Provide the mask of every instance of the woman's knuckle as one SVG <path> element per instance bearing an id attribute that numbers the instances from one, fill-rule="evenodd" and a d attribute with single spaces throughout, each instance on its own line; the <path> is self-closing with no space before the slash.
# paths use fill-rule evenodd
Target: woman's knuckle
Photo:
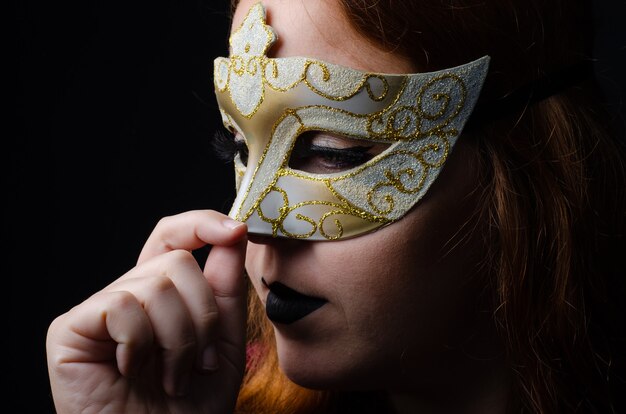
<path id="1" fill-rule="evenodd" d="M 157 275 L 146 279 L 145 289 L 153 293 L 157 294 L 162 293 L 175 288 L 174 282 L 170 278 L 165 275 Z"/>
<path id="2" fill-rule="evenodd" d="M 91 297 L 95 299 L 94 300 L 100 297 L 104 297 L 104 308 L 109 309 L 123 309 L 136 304 L 138 300 L 136 296 L 132 292 L 125 290 L 120 290 L 118 291 L 109 292 L 107 291 L 102 291 L 95 294 Z M 78 308 L 77 311 L 81 311 Z"/>
<path id="3" fill-rule="evenodd" d="M 192 264 L 190 263 L 197 264 L 196 260 L 191 252 L 187 250 L 181 249 L 175 249 L 166 253 L 166 261 L 170 264 L 176 266 L 185 265 Z"/>
<path id="4" fill-rule="evenodd" d="M 206 331 L 211 331 L 216 328 L 219 317 L 217 309 L 207 309 L 198 316 L 198 322 L 201 328 Z"/>

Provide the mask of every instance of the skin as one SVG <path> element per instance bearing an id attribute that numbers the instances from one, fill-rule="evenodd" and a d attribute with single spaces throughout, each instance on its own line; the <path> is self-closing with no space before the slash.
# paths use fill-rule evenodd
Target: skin
<path id="1" fill-rule="evenodd" d="M 503 411 L 508 377 L 491 321 L 489 304 L 482 300 L 484 283 L 475 271 L 478 242 L 465 231 L 478 225 L 471 217 L 478 170 L 475 151 L 469 140 L 460 139 L 445 168 L 424 199 L 400 221 L 364 236 L 338 242 L 311 242 L 251 236 L 248 243 L 246 226 L 214 211 L 192 211 L 162 219 L 149 236 L 134 268 L 51 323 L 46 340 L 51 387 L 57 412 L 232 413 L 245 364 L 245 301 L 244 264 L 262 302 L 268 294 L 260 279 L 281 282 L 305 294 L 327 298 L 328 304 L 293 324 L 274 327 L 281 368 L 296 384 L 325 389 L 386 389 L 399 412 L 425 412 L 486 413 Z M 333 2 L 267 1 L 268 22 L 277 32 L 280 40 L 272 50 L 274 56 L 309 56 L 363 70 L 392 73 L 407 73 L 416 71 L 406 60 L 377 48 L 351 30 Z M 189 252 L 208 244 L 213 246 L 206 263 L 200 266 Z M 252 2 L 242 1 L 234 16 L 233 27 L 238 26 Z M 352 145 L 332 137 L 324 144 Z"/>
<path id="2" fill-rule="evenodd" d="M 145 244 L 135 267 L 105 288 L 54 320 L 48 330 L 47 353 L 51 386 L 57 413 L 96 412 L 163 413 L 182 412 L 223 413 L 232 411 L 244 365 L 246 292 L 243 274 L 247 227 L 215 211 L 192 211 L 161 219 Z M 208 244 L 214 245 L 202 270 L 190 251 Z"/>
<path id="3" fill-rule="evenodd" d="M 388 389 L 401 410 L 415 408 L 462 412 L 499 410 L 504 399 L 499 384 L 506 384 L 500 347 L 496 339 L 487 301 L 483 300 L 484 281 L 476 274 L 478 241 L 465 233 L 478 224 L 470 216 L 476 202 L 473 192 L 478 182 L 477 154 L 470 141 L 461 139 L 449 158 L 448 164 L 423 200 L 400 221 L 369 234 L 337 242 L 312 242 L 251 236 L 247 251 L 246 268 L 256 290 L 263 301 L 269 291 L 261 281 L 262 276 L 268 283 L 278 281 L 303 293 L 327 299 L 327 304 L 297 323 L 288 325 L 274 324 L 280 366 L 289 378 L 300 385 L 323 389 Z M 336 2 L 266 1 L 268 23 L 277 32 L 279 41 L 270 51 L 272 57 L 306 56 L 366 71 L 392 73 L 413 73 L 419 71 L 402 57 L 385 52 L 357 34 L 348 24 Z M 354 144 L 354 140 L 319 134 L 318 144 L 340 148 Z M 233 28 L 237 28 L 254 0 L 243 0 L 234 15 Z M 314 160 L 302 169 L 314 172 L 325 172 L 322 163 Z"/>

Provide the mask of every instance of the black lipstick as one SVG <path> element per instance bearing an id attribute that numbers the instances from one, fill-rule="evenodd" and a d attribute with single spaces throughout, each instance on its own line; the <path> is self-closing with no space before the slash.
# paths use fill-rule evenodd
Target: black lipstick
<path id="1" fill-rule="evenodd" d="M 274 322 L 286 324 L 290 324 L 306 316 L 327 303 L 325 299 L 318 298 L 305 295 L 294 290 L 279 282 L 274 282 L 269 285 L 262 277 L 262 282 L 270 289 L 266 301 L 266 313 L 269 319 Z"/>

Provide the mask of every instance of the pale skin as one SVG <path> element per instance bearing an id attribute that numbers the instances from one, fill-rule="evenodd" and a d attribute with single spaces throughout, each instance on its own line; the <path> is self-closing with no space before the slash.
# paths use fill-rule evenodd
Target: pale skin
<path id="1" fill-rule="evenodd" d="M 460 241 L 468 227 L 478 226 L 471 217 L 478 174 L 477 158 L 471 142 L 460 139 L 442 173 L 423 200 L 400 221 L 364 236 L 338 242 L 306 242 L 246 235 L 247 227 L 215 211 L 193 211 L 162 219 L 149 236 L 134 268 L 51 323 L 47 340 L 48 363 L 54 401 L 59 413 L 89 412 L 232 413 L 245 364 L 246 295 L 244 265 L 262 302 L 269 292 L 260 280 L 280 281 L 304 293 L 326 298 L 329 303 L 297 323 L 274 327 L 281 368 L 294 382 L 315 388 L 387 390 L 398 412 L 499 413 L 505 409 L 508 374 L 489 317 L 489 309 L 481 295 L 483 284 L 474 272 L 477 242 L 472 235 Z M 280 38 L 271 51 L 274 57 L 308 56 L 362 70 L 389 73 L 409 73 L 418 71 L 404 58 L 381 50 L 352 30 L 335 2 L 265 1 L 269 22 Z M 319 135 L 316 144 L 340 148 L 353 145 L 351 140 Z M 205 264 L 200 267 L 190 252 L 208 244 L 213 246 Z M 241 1 L 233 18 L 233 28 L 238 27 L 253 1 Z M 321 167 L 311 160 L 310 172 Z M 375 152 L 384 151 L 384 146 L 371 149 Z"/>
<path id="2" fill-rule="evenodd" d="M 148 239 L 139 257 L 136 267 L 53 322 L 50 327 L 47 340 L 48 362 L 55 405 L 59 413 L 91 412 L 134 413 L 150 412 L 155 413 L 223 413 L 232 411 L 244 364 L 246 292 L 243 274 L 246 240 L 246 226 L 214 211 L 194 211 L 161 219 Z M 204 267 L 200 268 L 190 251 L 209 244 L 213 246 Z"/>

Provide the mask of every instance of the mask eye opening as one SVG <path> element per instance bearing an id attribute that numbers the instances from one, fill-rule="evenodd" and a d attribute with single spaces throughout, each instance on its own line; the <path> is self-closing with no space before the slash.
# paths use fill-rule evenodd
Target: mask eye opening
<path id="1" fill-rule="evenodd" d="M 343 172 L 364 164 L 387 149 L 392 144 L 375 142 L 346 136 L 332 132 L 313 130 L 309 130 L 300 134 L 294 143 L 288 163 L 289 168 L 313 174 L 329 174 Z"/>

